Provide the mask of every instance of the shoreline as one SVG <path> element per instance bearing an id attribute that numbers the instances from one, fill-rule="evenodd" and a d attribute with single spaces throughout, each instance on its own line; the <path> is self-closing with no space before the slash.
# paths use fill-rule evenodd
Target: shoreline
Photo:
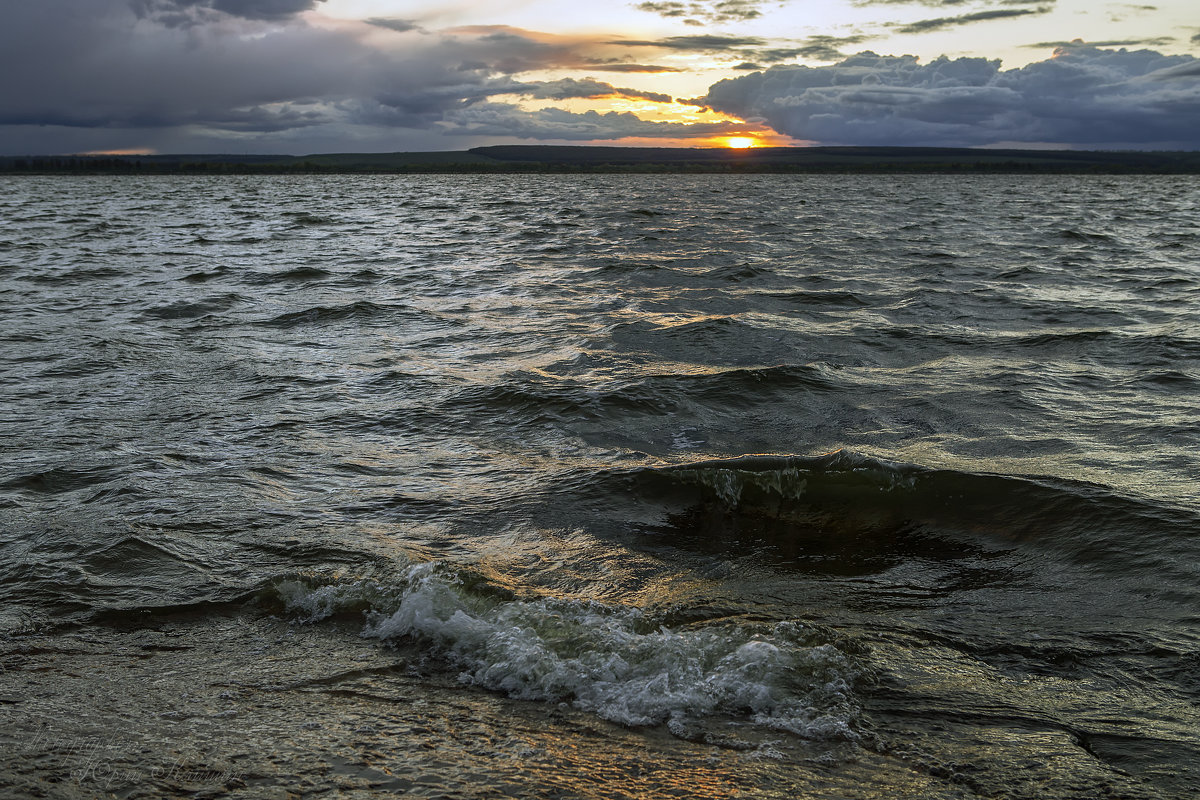
<path id="1" fill-rule="evenodd" d="M 1086 174 L 1109 175 L 1160 174 L 1200 174 L 1200 151 L 1102 151 L 892 147 L 839 147 L 727 149 L 586 147 L 521 145 L 482 147 L 466 151 L 290 155 L 172 154 L 132 156 L 78 155 L 0 156 L 0 174 L 448 174 L 1036 174 Z"/>
<path id="2" fill-rule="evenodd" d="M 697 796 L 787 798 L 803 787 L 806 796 L 866 797 L 872 790 L 862 779 L 906 796 L 959 797 L 962 787 L 898 758 L 843 742 L 811 742 L 763 731 L 738 747 L 678 739 L 661 727 L 626 728 L 561 703 L 518 700 L 458 683 L 456 671 L 402 643 L 392 647 L 358 637 L 359 626 L 346 621 L 309 625 L 234 611 L 215 615 L 174 614 L 120 627 L 90 626 L 67 633 L 25 635 L 0 640 L 5 689 L 0 697 L 0 781 L 18 796 L 75 799 L 107 796 L 131 798 L 328 796 L 358 799 L 382 791 L 429 797 L 636 798 Z"/>

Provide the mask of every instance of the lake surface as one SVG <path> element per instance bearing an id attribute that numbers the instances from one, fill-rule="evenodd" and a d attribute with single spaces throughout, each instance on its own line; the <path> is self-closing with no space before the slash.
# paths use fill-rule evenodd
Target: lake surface
<path id="1" fill-rule="evenodd" d="M 52 797 L 283 796 L 286 791 L 350 797 L 381 791 L 431 797 L 831 797 L 1187 798 L 1200 793 L 1200 191 L 1194 177 L 814 176 L 585 176 L 22 177 L 0 182 L 0 785 Z"/>

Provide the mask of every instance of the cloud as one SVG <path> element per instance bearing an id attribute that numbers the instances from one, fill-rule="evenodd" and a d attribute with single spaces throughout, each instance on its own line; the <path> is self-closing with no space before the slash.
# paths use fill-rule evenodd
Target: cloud
<path id="1" fill-rule="evenodd" d="M 247 130 L 259 119 L 263 131 L 275 131 L 290 121 L 309 127 L 319 115 L 329 119 L 328 101 L 347 95 L 381 70 L 351 36 L 297 24 L 262 30 L 249 37 L 238 25 L 180 27 L 134 16 L 137 11 L 121 0 L 90 0 L 84 7 L 71 0 L 40 0 L 35 4 L 19 4 L 6 13 L 6 25 L 0 28 L 0 73 L 21 78 L 0 83 L 0 123 L 102 128 L 107 127 L 161 128 L 193 124 Z"/>
<path id="2" fill-rule="evenodd" d="M 799 47 L 791 51 L 786 51 L 792 53 L 788 58 L 800 57 L 820 61 L 834 61 L 845 58 L 846 54 L 841 52 L 840 48 L 847 45 L 858 45 L 873 37 L 860 34 L 841 37 L 826 35 L 813 35 L 804 40 Z M 769 54 L 773 52 L 783 53 L 784 51 L 767 51 L 767 55 L 759 56 L 766 61 L 777 61 L 786 59 L 772 59 Z"/>
<path id="3" fill-rule="evenodd" d="M 83 8 L 74 0 L 42 0 L 14 8 L 0 29 L 0 71 L 23 78 L 0 83 L 0 142 L 12 142 L 20 134 L 32 139 L 23 152 L 45 152 L 43 141 L 88 141 L 118 141 L 100 131 L 135 131 L 137 144 L 168 149 L 159 142 L 208 140 L 225 152 L 224 143 L 274 142 L 333 139 L 338 130 L 378 133 L 406 129 L 405 138 L 421 131 L 464 130 L 463 111 L 475 105 L 497 107 L 495 97 L 518 96 L 553 102 L 573 98 L 613 98 L 668 103 L 670 95 L 611 84 L 593 78 L 522 81 L 521 73 L 563 68 L 622 73 L 677 71 L 672 67 L 627 62 L 612 45 L 498 26 L 414 33 L 394 42 L 371 34 L 380 27 L 404 33 L 419 30 L 402 20 L 387 19 L 323 29 L 295 16 L 273 23 L 251 17 L 305 9 L 303 2 L 193 3 L 214 19 L 160 17 L 155 14 L 189 10 L 184 2 L 130 5 L 128 0 L 90 0 Z M 507 111 L 504 116 L 521 137 L 556 128 L 613 132 L 634 127 L 625 118 L 553 118 Z M 638 135 L 661 136 L 664 129 L 651 126 Z M 63 136 L 59 128 L 81 131 L 74 139 Z M 493 113 L 492 128 L 503 127 Z"/>
<path id="4" fill-rule="evenodd" d="M 675 36 L 654 40 L 611 40 L 608 44 L 634 47 L 657 48 L 669 51 L 683 51 L 727 56 L 740 59 L 752 58 L 757 63 L 773 64 L 803 58 L 824 61 L 833 61 L 846 57 L 838 48 L 847 45 L 860 44 L 874 37 L 863 34 L 856 34 L 840 37 L 825 35 L 815 35 L 796 41 L 795 46 L 781 47 L 767 47 L 767 40 L 757 37 L 714 35 Z"/>
<path id="5" fill-rule="evenodd" d="M 368 24 L 402 33 L 421 29 L 416 23 L 410 20 L 395 18 L 391 18 L 371 17 L 363 20 Z"/>
<path id="6" fill-rule="evenodd" d="M 1200 78 L 1200 60 L 1193 59 L 1153 72 L 1143 77 L 1145 81 L 1172 81 L 1180 79 Z"/>
<path id="7" fill-rule="evenodd" d="M 615 87 L 610 84 L 587 78 L 581 80 L 565 78 L 554 81 L 540 82 L 527 84 L 525 89 L 517 93 L 535 99 L 559 100 L 575 98 L 593 99 L 617 97 L 663 103 L 671 103 L 672 99 L 671 95 L 628 88 Z"/>
<path id="8" fill-rule="evenodd" d="M 189 26 L 214 20 L 214 13 L 251 20 L 278 21 L 315 8 L 322 0 L 129 0 L 130 8 L 140 17 L 153 19 L 161 24 L 173 27 Z"/>
<path id="9" fill-rule="evenodd" d="M 1176 41 L 1174 37 L 1165 36 L 1141 39 L 1110 40 L 1087 42 L 1081 39 L 1077 39 L 1069 41 L 1052 41 L 1027 44 L 1021 47 L 1032 49 L 1050 49 L 1054 50 L 1070 48 L 1105 47 L 1103 48 L 1116 47 L 1145 46 L 1154 47 L 1168 45 Z"/>
<path id="10" fill-rule="evenodd" d="M 974 3 L 974 0 L 852 0 L 852 4 L 861 7 L 889 5 L 918 5 L 932 8 L 961 6 Z M 1053 5 L 1057 0 L 991 0 L 983 4 L 1002 6 L 1042 5 Z"/>
<path id="11" fill-rule="evenodd" d="M 894 29 L 898 32 L 912 34 L 925 33 L 980 22 L 1034 15 L 1045 14 L 1052 10 L 1052 6 L 1040 6 L 1036 8 L 995 9 L 956 16 L 921 20 L 915 22 L 895 25 Z"/>
<path id="12" fill-rule="evenodd" d="M 494 71 L 511 74 L 546 69 L 560 68 L 629 73 L 657 73 L 682 72 L 678 68 L 662 65 L 635 63 L 614 55 L 617 47 L 635 43 L 623 41 L 591 40 L 546 34 L 503 25 L 475 25 L 444 30 L 442 52 L 454 46 L 470 49 L 476 59 Z M 662 49 L 687 49 L 680 44 L 673 48 L 668 46 Z"/>
<path id="13" fill-rule="evenodd" d="M 766 41 L 757 37 L 743 37 L 712 35 L 696 35 L 694 36 L 676 36 L 655 40 L 612 40 L 607 44 L 627 46 L 660 48 L 667 50 L 677 50 L 708 53 L 718 53 L 745 47 L 766 45 Z"/>
<path id="14" fill-rule="evenodd" d="M 1190 56 L 1168 56 L 1149 50 L 1106 50 L 1089 46 L 1060 49 L 1052 59 L 1003 72 L 999 60 L 942 57 L 922 65 L 915 56 L 886 56 L 865 52 L 826 67 L 785 66 L 717 82 L 706 96 L 691 102 L 746 119 L 760 119 L 781 134 L 831 145 L 903 145 L 970 146 L 1004 142 L 1057 143 L 1095 146 L 1200 148 L 1200 61 Z"/>
<path id="15" fill-rule="evenodd" d="M 713 34 L 647 39 L 555 35 L 499 25 L 430 30 L 404 19 L 383 17 L 320 27 L 317 17 L 303 13 L 321 5 L 318 0 L 41 0 L 10 5 L 0 34 L 0 101 L 0 147 L 12 152 L 46 152 L 51 145 L 81 151 L 134 145 L 178 152 L 178 142 L 205 143 L 209 151 L 305 152 L 306 142 L 339 149 L 369 141 L 372 147 L 438 146 L 440 136 L 506 136 L 577 141 L 717 135 L 746 129 L 744 124 L 715 122 L 698 125 L 645 121 L 631 114 L 522 109 L 515 97 L 547 104 L 573 99 L 622 98 L 633 101 L 669 103 L 667 94 L 605 82 L 604 75 L 680 72 L 670 59 L 702 52 L 746 70 L 800 58 L 835 62 L 821 67 L 779 66 L 717 83 L 697 102 L 799 138 L 849 144 L 985 144 L 1001 141 L 1158 144 L 1180 142 L 1196 147 L 1198 60 L 1190 56 L 1104 50 L 1078 42 L 1062 47 L 1055 59 L 1006 72 L 987 59 L 942 59 L 923 65 L 914 58 L 863 54 L 843 59 L 840 49 L 868 38 L 817 36 L 791 41 Z M 593 76 L 527 81 L 527 75 L 562 70 Z M 612 78 L 619 84 L 638 82 L 632 77 Z"/>
<path id="16" fill-rule="evenodd" d="M 584 66 L 588 70 L 624 73 L 645 73 L 649 74 L 660 73 L 678 73 L 684 70 L 667 66 L 619 62 L 607 63 L 591 61 L 585 61 Z"/>
<path id="17" fill-rule="evenodd" d="M 181 5 L 210 5 L 217 10 L 233 15 L 253 19 L 281 19 L 316 7 L 321 0 L 174 0 Z"/>
<path id="18" fill-rule="evenodd" d="M 639 10 L 657 14 L 668 19 L 679 18 L 688 24 L 697 25 L 703 22 L 717 24 L 747 21 L 762 16 L 760 0 L 712 0 L 708 2 L 678 2 L 669 0 L 665 2 L 642 2 L 633 6 Z"/>
<path id="19" fill-rule="evenodd" d="M 1157 6 L 1147 5 L 1137 5 L 1131 4 L 1117 5 L 1110 4 L 1107 6 L 1110 10 L 1108 17 L 1111 22 L 1121 22 L 1130 14 L 1137 15 L 1155 12 L 1159 10 Z"/>
<path id="20" fill-rule="evenodd" d="M 536 111 L 524 111 L 513 105 L 498 103 L 483 103 L 449 113 L 439 126 L 446 134 L 468 136 L 499 136 L 541 140 L 591 141 L 620 139 L 629 137 L 652 138 L 677 138 L 720 135 L 747 131 L 747 125 L 735 122 L 723 122 L 692 124 L 645 121 L 628 112 L 600 112 L 592 111 L 576 113 L 556 108 L 548 108 Z"/>

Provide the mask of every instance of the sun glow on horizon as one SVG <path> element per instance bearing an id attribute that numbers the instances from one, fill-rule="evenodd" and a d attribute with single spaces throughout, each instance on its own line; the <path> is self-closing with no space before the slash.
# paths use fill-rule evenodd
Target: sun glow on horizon
<path id="1" fill-rule="evenodd" d="M 724 138 L 724 145 L 729 148 L 734 149 L 746 149 L 755 147 L 758 143 L 755 138 L 748 136 L 730 136 Z"/>

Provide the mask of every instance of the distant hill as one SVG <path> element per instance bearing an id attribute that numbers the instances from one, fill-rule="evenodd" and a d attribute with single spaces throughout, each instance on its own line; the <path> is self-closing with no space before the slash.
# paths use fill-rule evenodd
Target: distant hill
<path id="1" fill-rule="evenodd" d="M 706 171 L 744 170 L 751 171 L 892 171 L 935 172 L 977 169 L 988 171 L 1031 171 L 1200 172 L 1200 151 L 1182 152 L 1141 151 L 1096 151 L 905 147 L 783 147 L 736 149 L 640 148 L 547 146 L 485 146 L 469 151 L 499 161 L 544 164 L 548 166 L 637 166 L 696 167 Z"/>
<path id="2" fill-rule="evenodd" d="M 738 150 L 722 148 L 644 148 L 520 145 L 478 147 L 467 151 L 317 154 L 304 156 L 192 154 L 134 156 L 46 156 L 0 157 L 0 173 L 176 174 L 417 173 L 632 173 L 819 173 L 823 172 L 880 173 L 1077 173 L 1118 174 L 1200 174 L 1200 151 L 1099 151 L 899 147 L 775 147 Z"/>

